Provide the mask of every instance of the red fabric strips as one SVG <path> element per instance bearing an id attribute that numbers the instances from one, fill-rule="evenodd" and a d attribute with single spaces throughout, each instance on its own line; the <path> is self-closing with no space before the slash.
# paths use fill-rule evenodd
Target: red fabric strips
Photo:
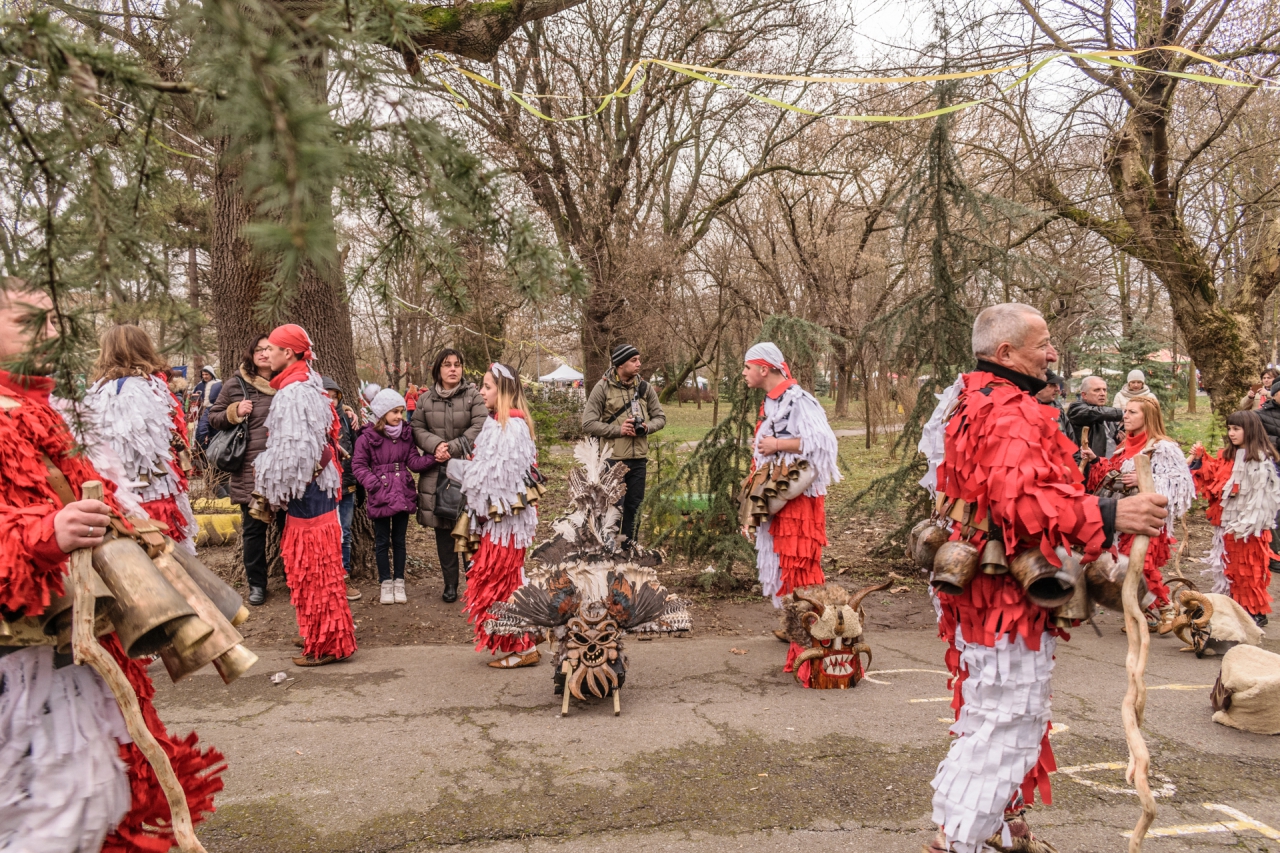
<path id="1" fill-rule="evenodd" d="M 187 521 L 178 507 L 174 496 L 170 495 L 163 498 L 142 503 L 143 508 L 151 519 L 162 522 L 168 526 L 168 535 L 176 541 L 181 542 L 188 538 L 185 530 Z"/>
<path id="2" fill-rule="evenodd" d="M 1241 541 L 1229 533 L 1223 535 L 1226 554 L 1225 572 L 1231 583 L 1231 597 L 1251 614 L 1267 614 L 1272 612 L 1271 597 L 1268 590 L 1271 580 L 1269 562 L 1273 555 L 1270 548 L 1272 531 L 1264 531 L 1260 534 Z"/>
<path id="3" fill-rule="evenodd" d="M 201 748 L 194 732 L 180 739 L 168 734 L 153 705 L 154 689 L 143 662 L 127 658 L 116 634 L 101 637 L 101 643 L 121 667 L 137 695 L 146 726 L 163 748 L 185 792 L 193 823 L 197 825 L 214 810 L 214 796 L 224 788 L 221 775 L 226 768 L 224 756 L 212 747 Z M 102 849 L 103 853 L 166 853 L 174 846 L 174 836 L 170 827 L 171 815 L 167 800 L 150 765 L 135 744 L 120 745 L 120 755 L 126 766 L 131 792 L 131 807 L 121 822 L 107 838 Z"/>
<path id="4" fill-rule="evenodd" d="M 783 508 L 770 518 L 769 529 L 773 542 L 773 549 L 779 558 L 781 587 L 777 595 L 786 596 L 796 588 L 825 583 L 825 578 L 821 564 L 822 548 L 828 544 L 825 529 L 825 496 L 802 496 L 788 500 Z"/>
<path id="5" fill-rule="evenodd" d="M 467 584 L 464 594 L 464 611 L 475 628 L 476 651 L 487 650 L 494 652 L 526 652 L 533 646 L 531 635 L 490 635 L 483 628 L 484 621 L 493 617 L 489 610 L 497 602 L 507 600 L 522 584 L 525 549 L 495 544 L 486 531 L 467 573 Z"/>
<path id="6" fill-rule="evenodd" d="M 353 618 L 346 598 L 344 573 L 341 555 L 342 531 L 336 510 L 313 518 L 287 517 L 281 547 L 292 604 L 295 608 L 299 630 L 304 639 L 304 654 L 313 657 L 332 655 L 340 659 L 350 656 L 356 649 Z"/>

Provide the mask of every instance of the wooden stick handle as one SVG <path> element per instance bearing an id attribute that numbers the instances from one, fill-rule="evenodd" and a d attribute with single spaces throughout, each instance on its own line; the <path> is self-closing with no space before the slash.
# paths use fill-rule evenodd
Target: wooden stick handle
<path id="1" fill-rule="evenodd" d="M 1087 447 L 1089 447 L 1090 431 L 1090 427 L 1086 426 L 1081 428 L 1080 441 L 1079 445 L 1082 450 Z M 1087 464 L 1082 454 L 1079 466 L 1082 474 Z"/>
<path id="2" fill-rule="evenodd" d="M 128 733 L 153 769 L 169 804 L 171 812 L 171 823 L 177 844 L 182 853 L 207 853 L 196 837 L 185 793 L 162 747 L 146 726 L 136 694 L 118 663 L 98 642 L 94 634 L 95 598 L 90 580 L 92 568 L 92 549 L 84 548 L 74 552 L 70 557 L 71 583 L 74 591 L 72 641 L 75 664 L 89 664 L 101 677 L 111 690 L 122 713 Z M 82 499 L 103 499 L 103 487 L 100 481 L 87 481 L 82 487 Z"/>
<path id="3" fill-rule="evenodd" d="M 1127 571 L 1122 586 L 1122 595 L 1128 647 L 1126 658 L 1127 688 L 1122 707 L 1122 719 L 1129 756 L 1126 778 L 1137 789 L 1142 811 L 1129 842 L 1129 853 L 1141 853 L 1145 836 L 1156 817 L 1156 804 L 1149 785 L 1150 754 L 1141 732 L 1145 709 L 1146 691 L 1144 677 L 1150 645 L 1150 636 L 1138 593 L 1143 577 L 1143 567 L 1149 543 L 1148 536 L 1135 535 L 1132 541 Z M 1155 492 L 1150 457 L 1139 453 L 1134 459 L 1139 491 L 1147 495 Z"/>

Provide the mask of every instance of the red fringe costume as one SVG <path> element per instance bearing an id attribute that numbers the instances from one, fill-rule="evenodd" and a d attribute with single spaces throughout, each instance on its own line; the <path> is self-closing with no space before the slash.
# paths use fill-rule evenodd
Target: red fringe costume
<path id="1" fill-rule="evenodd" d="M 1252 615 L 1272 613 L 1271 598 L 1268 588 L 1271 581 L 1270 560 L 1279 558 L 1271 549 L 1272 534 L 1270 529 L 1255 529 L 1249 535 L 1239 536 L 1225 530 L 1223 521 L 1225 492 L 1233 475 L 1235 460 L 1224 448 L 1217 457 L 1205 455 L 1199 459 L 1200 465 L 1193 473 L 1198 490 L 1210 502 L 1205 515 L 1215 529 L 1214 544 L 1209 556 L 1210 573 L 1223 572 L 1230 585 L 1229 595 Z M 1252 464 L 1271 466 L 1271 461 L 1267 460 Z M 1216 584 L 1213 592 L 1228 592 Z M 1248 495 L 1240 493 L 1237 498 L 1248 499 Z M 1261 522 L 1269 522 L 1264 511 Z"/>
<path id="2" fill-rule="evenodd" d="M 769 519 L 769 527 L 773 540 L 773 550 L 778 556 L 782 585 L 777 595 L 784 596 L 789 594 L 796 588 L 825 583 L 825 578 L 821 562 L 823 548 L 828 544 L 825 522 L 825 495 L 812 496 L 802 495 L 788 501 L 783 508 Z"/>
<path id="3" fill-rule="evenodd" d="M 977 575 L 960 595 L 938 594 L 940 635 L 948 642 L 946 661 L 953 682 L 956 738 L 934 781 L 934 818 L 956 851 L 978 851 L 988 837 L 1000 830 L 1004 810 L 1032 803 L 1037 793 L 1046 804 L 1052 801 L 1048 775 L 1056 766 L 1047 736 L 1049 684 L 1055 640 L 1068 636 L 1051 625 L 1049 612 L 1027 600 L 1013 575 Z M 1062 433 L 1052 411 L 1010 380 L 997 377 L 980 360 L 979 369 L 966 375 L 958 406 L 945 428 L 945 457 L 937 472 L 939 493 L 972 505 L 975 520 L 989 517 L 1009 556 L 1035 546 L 1055 565 L 1060 563 L 1054 549 L 1059 546 L 1082 552 L 1085 563 L 1098 558 L 1107 537 L 1097 497 L 1087 494 L 1072 456 L 1076 448 Z M 981 550 L 987 535 L 976 531 L 970 541 Z M 963 538 L 959 526 L 951 538 Z"/>
<path id="4" fill-rule="evenodd" d="M 279 328 L 270 336 L 274 344 L 292 349 L 303 356 L 275 377 L 270 384 L 277 390 L 266 424 L 268 431 L 267 449 L 255 460 L 255 488 L 274 506 L 287 506 L 281 554 L 306 658 L 319 659 L 329 656 L 342 660 L 357 650 L 352 613 L 347 598 L 341 551 L 342 532 L 337 509 L 337 494 L 342 476 L 337 464 L 340 421 L 318 375 L 309 367 L 310 347 L 294 337 L 277 340 Z M 301 328 L 285 326 L 303 336 Z"/>
<path id="5" fill-rule="evenodd" d="M 476 643 L 475 650 L 505 653 L 515 652 L 524 653 L 534 646 L 531 635 L 490 635 L 483 628 L 485 621 L 494 617 L 490 610 L 495 603 L 507 601 L 514 592 L 524 584 L 523 569 L 526 549 L 497 545 L 489 535 L 484 535 L 467 573 L 467 585 L 464 592 L 464 612 L 474 627 Z"/>
<path id="6" fill-rule="evenodd" d="M 1163 607 L 1169 604 L 1169 589 L 1163 580 L 1162 569 L 1168 562 L 1177 543 L 1166 525 L 1157 537 L 1150 538 L 1143 569 L 1148 589 L 1155 597 L 1155 608 Z M 1109 459 L 1098 459 L 1090 466 L 1086 487 L 1089 492 L 1096 492 L 1107 475 L 1112 471 L 1119 472 L 1124 462 L 1134 458 L 1146 448 L 1147 436 L 1146 432 L 1133 436 L 1127 436 L 1124 442 Z M 1118 534 L 1117 551 L 1126 557 L 1131 552 L 1133 534 Z"/>
<path id="7" fill-rule="evenodd" d="M 15 377 L 0 370 L 0 394 L 22 403 L 18 408 L 0 408 L 0 488 L 0 604 L 7 612 L 37 615 L 62 593 L 67 557 L 57 545 L 53 524 L 54 515 L 64 505 L 49 485 L 42 453 L 52 460 L 77 495 L 88 480 L 102 480 L 107 504 L 120 513 L 113 484 L 96 473 L 83 456 L 73 454 L 73 441 L 63 419 L 48 405 L 53 382 L 45 378 Z M 106 635 L 99 640 L 120 664 L 138 697 L 146 725 L 164 748 L 187 795 L 193 821 L 198 824 L 214 809 L 213 796 L 222 790 L 223 756 L 211 747 L 201 748 L 195 732 L 180 740 L 168 733 L 152 705 L 154 690 L 144 664 L 126 657 L 115 634 Z M 129 811 L 106 841 L 103 850 L 112 853 L 131 851 L 167 852 L 174 844 L 166 800 L 149 765 L 135 745 L 126 743 L 118 748 L 126 766 L 132 797 Z"/>

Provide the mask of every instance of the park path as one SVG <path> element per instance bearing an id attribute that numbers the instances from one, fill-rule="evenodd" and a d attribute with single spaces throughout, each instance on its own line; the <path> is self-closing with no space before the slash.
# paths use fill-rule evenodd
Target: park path
<path id="1" fill-rule="evenodd" d="M 160 711 L 176 733 L 193 727 L 227 755 L 226 789 L 201 835 L 209 850 L 224 853 L 427 851 L 446 846 L 489 853 L 565 853 L 736 850 L 770 853 L 823 847 L 881 853 L 916 853 L 930 836 L 930 777 L 948 745 L 949 695 L 935 631 L 899 629 L 877 622 L 875 595 L 867 601 L 869 640 L 875 655 L 872 678 L 850 691 L 804 690 L 781 670 L 786 648 L 770 636 L 668 638 L 627 644 L 631 663 L 619 718 L 605 702 L 574 703 L 570 716 L 560 719 L 548 664 L 507 672 L 490 669 L 468 645 L 397 647 L 361 650 L 350 662 L 309 671 L 289 665 L 289 649 L 257 649 L 263 660 L 229 688 L 205 671 L 175 686 L 156 671 Z M 1208 695 L 1220 664 L 1179 652 L 1175 638 L 1153 638 L 1146 730 L 1161 805 L 1156 827 L 1179 833 L 1148 842 L 1152 852 L 1258 848 L 1267 831 L 1280 840 L 1280 739 L 1250 735 L 1212 723 Z M 1084 627 L 1058 649 L 1054 688 L 1055 804 L 1035 811 L 1032 825 L 1062 851 L 1119 851 L 1137 814 L 1136 799 L 1123 779 L 1124 743 L 1118 708 L 1125 689 L 1125 641 L 1116 615 L 1099 617 L 1101 637 Z M 277 686 L 267 676 L 278 671 L 289 679 Z"/>

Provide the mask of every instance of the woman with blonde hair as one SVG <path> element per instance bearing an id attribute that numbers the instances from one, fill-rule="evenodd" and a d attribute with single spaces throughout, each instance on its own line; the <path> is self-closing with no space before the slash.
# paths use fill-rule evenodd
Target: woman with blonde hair
<path id="1" fill-rule="evenodd" d="M 1189 509 L 1195 494 L 1195 485 L 1181 448 L 1166 432 L 1161 409 L 1157 400 L 1147 397 L 1133 397 L 1125 404 L 1123 419 L 1125 437 L 1110 458 L 1097 461 L 1089 471 L 1087 488 L 1101 496 L 1121 497 L 1137 491 L 1137 478 L 1133 460 L 1141 453 L 1150 458 L 1156 491 L 1168 499 L 1169 516 L 1159 536 L 1150 540 L 1143 569 L 1148 589 L 1155 599 L 1148 611 L 1148 626 L 1159 623 L 1158 611 L 1169 606 L 1169 589 L 1164 583 L 1161 570 L 1171 557 L 1176 541 L 1173 536 L 1174 525 Z M 1121 534 L 1117 543 L 1120 554 L 1128 555 L 1132 545 L 1132 534 Z M 1086 447 L 1081 451 L 1086 459 L 1097 459 L 1092 451 Z"/>
<path id="2" fill-rule="evenodd" d="M 116 482 L 118 491 L 130 492 L 150 518 L 167 524 L 169 535 L 193 555 L 198 527 L 188 498 L 189 444 L 187 425 L 182 407 L 167 385 L 171 371 L 146 332 L 135 325 L 115 325 L 105 330 L 100 339 L 100 352 L 91 377 L 93 383 L 85 394 L 81 428 L 92 459 L 107 453 L 117 456 L 123 482 Z"/>
<path id="3" fill-rule="evenodd" d="M 493 363 L 484 375 L 481 393 L 489 415 L 476 439 L 473 459 L 451 459 L 448 464 L 449 477 L 459 483 L 468 508 L 453 531 L 462 550 L 478 540 L 478 547 L 468 572 L 464 611 L 474 626 L 477 651 L 504 652 L 504 656 L 488 664 L 497 668 L 514 668 L 535 665 L 540 659 L 534 635 L 492 636 L 483 628 L 494 603 L 507 600 L 525 581 L 523 567 L 526 548 L 533 542 L 537 522 L 536 453 L 534 428 L 518 374 L 505 364 Z"/>

